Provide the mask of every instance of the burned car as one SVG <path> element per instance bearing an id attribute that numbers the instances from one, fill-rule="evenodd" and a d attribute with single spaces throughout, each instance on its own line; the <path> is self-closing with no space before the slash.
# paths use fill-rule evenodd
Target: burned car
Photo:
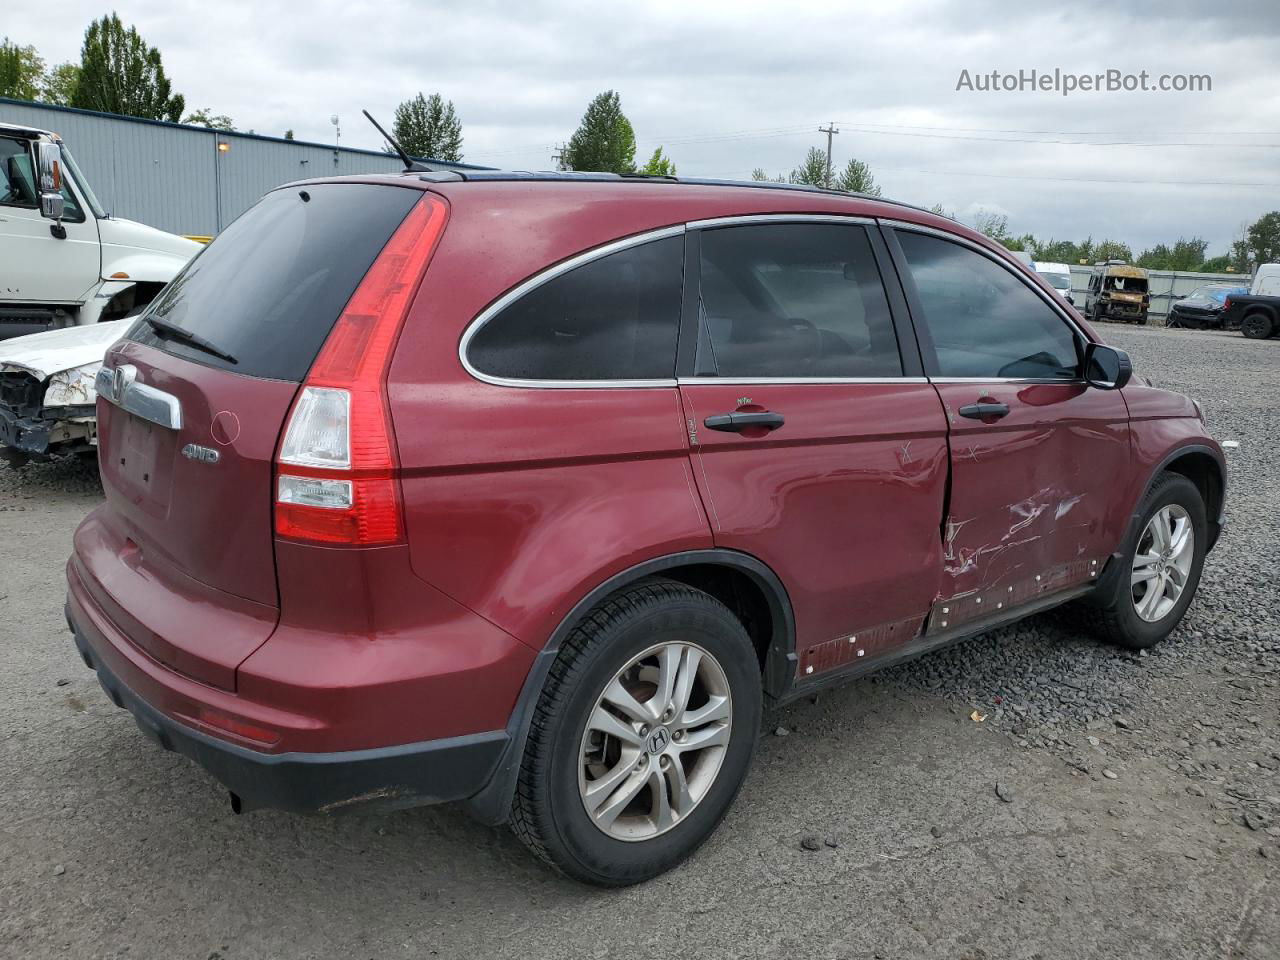
<path id="1" fill-rule="evenodd" d="M 58 456 L 95 452 L 97 439 L 96 432 L 94 379 L 107 348 L 126 332 L 133 320 L 122 320 L 44 332 L 0 342 L 0 456 L 16 464 Z"/>

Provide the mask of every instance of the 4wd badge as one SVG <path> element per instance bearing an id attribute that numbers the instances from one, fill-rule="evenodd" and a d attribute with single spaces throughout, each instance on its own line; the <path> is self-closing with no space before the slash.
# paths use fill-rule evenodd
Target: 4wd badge
<path id="1" fill-rule="evenodd" d="M 205 463 L 213 464 L 218 462 L 220 458 L 220 454 L 217 450 L 191 443 L 183 447 L 181 451 L 183 455 L 189 459 Z"/>

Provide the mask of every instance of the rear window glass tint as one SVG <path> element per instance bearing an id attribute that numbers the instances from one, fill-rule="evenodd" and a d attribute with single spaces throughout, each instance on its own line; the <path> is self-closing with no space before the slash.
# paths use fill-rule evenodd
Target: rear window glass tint
<path id="1" fill-rule="evenodd" d="M 468 347 L 467 359 L 476 370 L 490 376 L 523 380 L 648 380 L 673 378 L 682 292 L 683 237 L 671 237 L 640 244 L 589 262 L 550 279 L 511 304 L 477 330 Z"/>
<path id="2" fill-rule="evenodd" d="M 260 378 L 301 381 L 351 295 L 384 245 L 422 193 L 410 189 L 362 184 L 322 184 L 273 191 L 244 213 L 191 261 L 150 307 L 154 315 L 201 338 L 238 360 L 233 364 L 176 339 L 158 337 L 152 327 L 140 319 L 128 337 L 193 361 Z"/>

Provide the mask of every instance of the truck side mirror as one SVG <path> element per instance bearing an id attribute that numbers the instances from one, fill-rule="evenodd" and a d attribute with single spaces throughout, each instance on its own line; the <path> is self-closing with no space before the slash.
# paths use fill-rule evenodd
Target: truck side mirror
<path id="1" fill-rule="evenodd" d="M 1110 390 L 1120 389 L 1127 384 L 1132 374 L 1132 363 L 1127 353 L 1112 347 L 1091 341 L 1086 349 L 1084 364 L 1084 378 L 1088 385 L 1099 389 Z"/>
<path id="2" fill-rule="evenodd" d="M 54 220 L 57 228 L 61 229 L 60 222 L 64 213 L 64 199 L 62 193 L 62 162 L 60 146 L 56 143 L 40 142 L 37 146 L 37 155 L 41 213 L 43 217 Z"/>

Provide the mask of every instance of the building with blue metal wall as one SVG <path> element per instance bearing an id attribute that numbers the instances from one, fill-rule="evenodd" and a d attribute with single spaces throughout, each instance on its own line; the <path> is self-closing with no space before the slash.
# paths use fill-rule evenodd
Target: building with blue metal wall
<path id="1" fill-rule="evenodd" d="M 397 157 L 384 153 L 164 122 L 0 98 L 0 122 L 50 130 L 62 137 L 104 208 L 110 213 L 183 235 L 213 236 L 269 190 L 286 182 L 313 177 L 402 171 L 403 165 Z M 431 162 L 443 168 L 480 169 L 474 165 Z"/>

